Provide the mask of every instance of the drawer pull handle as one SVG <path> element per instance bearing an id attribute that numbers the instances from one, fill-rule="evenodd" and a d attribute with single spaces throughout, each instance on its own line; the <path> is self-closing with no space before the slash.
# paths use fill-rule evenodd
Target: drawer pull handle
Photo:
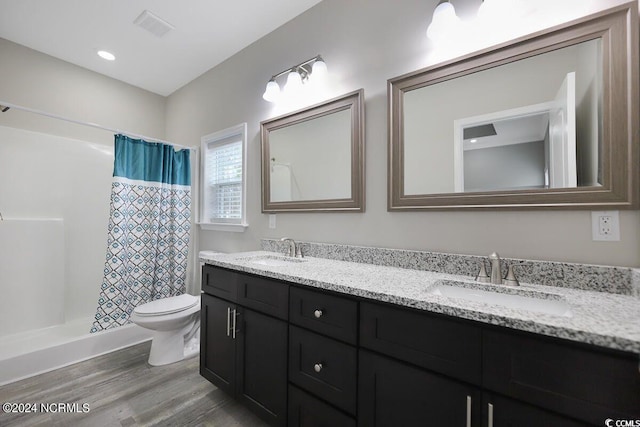
<path id="1" fill-rule="evenodd" d="M 315 318 L 319 318 L 322 317 L 323 313 L 324 312 L 320 309 L 318 309 L 314 311 L 314 314 Z"/>
<path id="2" fill-rule="evenodd" d="M 488 427 L 493 427 L 494 414 L 493 413 L 494 406 L 490 403 L 488 403 Z"/>
<path id="3" fill-rule="evenodd" d="M 320 373 L 323 367 L 322 363 L 318 363 L 314 365 L 314 370 L 316 373 Z"/>
<path id="4" fill-rule="evenodd" d="M 231 313 L 232 313 L 232 338 L 235 339 L 236 339 L 236 327 L 237 317 L 239 314 L 235 308 Z"/>

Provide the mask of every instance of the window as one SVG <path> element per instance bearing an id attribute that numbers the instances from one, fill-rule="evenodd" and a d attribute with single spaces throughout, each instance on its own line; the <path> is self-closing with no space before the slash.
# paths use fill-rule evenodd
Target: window
<path id="1" fill-rule="evenodd" d="M 246 218 L 246 131 L 246 122 L 239 125 L 202 137 L 201 185 L 200 194 L 200 225 L 203 229 L 230 231 L 243 231 L 247 227 Z"/>

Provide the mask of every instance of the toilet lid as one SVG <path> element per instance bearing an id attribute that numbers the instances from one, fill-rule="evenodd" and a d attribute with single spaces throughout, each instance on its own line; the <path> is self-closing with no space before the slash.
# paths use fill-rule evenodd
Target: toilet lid
<path id="1" fill-rule="evenodd" d="M 200 303 L 200 298 L 189 294 L 183 294 L 177 296 L 159 299 L 137 306 L 134 310 L 135 313 L 142 316 L 149 316 L 169 314 L 186 310 Z"/>

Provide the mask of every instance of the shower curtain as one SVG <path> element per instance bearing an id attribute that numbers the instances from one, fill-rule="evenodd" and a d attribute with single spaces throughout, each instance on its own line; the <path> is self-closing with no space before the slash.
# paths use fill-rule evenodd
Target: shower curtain
<path id="1" fill-rule="evenodd" d="M 95 318 L 91 333 L 129 323 L 129 317 L 136 306 L 154 300 L 184 293 L 191 223 L 190 153 L 188 149 L 177 151 L 169 145 L 133 139 L 123 135 L 115 135 L 115 153 L 106 257 L 104 272 Z"/>

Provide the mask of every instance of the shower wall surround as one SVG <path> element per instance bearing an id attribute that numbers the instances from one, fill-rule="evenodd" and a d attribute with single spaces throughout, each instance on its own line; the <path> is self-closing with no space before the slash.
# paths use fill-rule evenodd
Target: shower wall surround
<path id="1" fill-rule="evenodd" d="M 506 275 L 508 265 L 525 263 L 514 268 L 519 282 L 603 292 L 640 297 L 640 269 L 620 267 L 517 259 L 511 258 L 502 258 L 502 278 Z M 305 256 L 410 269 L 475 277 L 483 261 L 487 264 L 487 257 L 408 250 L 307 242 L 297 242 Z M 289 247 L 288 242 L 272 239 L 261 239 L 262 250 L 286 254 Z"/>
<path id="2" fill-rule="evenodd" d="M 63 251 L 59 256 L 63 271 L 62 295 L 61 299 L 36 300 L 46 304 L 53 304 L 58 300 L 64 313 L 60 320 L 64 321 L 93 316 L 104 264 L 109 208 L 109 195 L 113 162 L 113 147 L 89 142 L 4 126 L 0 126 L 0 197 L 2 213 L 5 218 L 24 219 L 44 219 L 59 218 L 64 220 L 62 241 L 45 243 L 39 249 L 40 255 L 32 253 L 30 262 L 34 269 L 46 268 L 46 264 L 38 264 L 34 256 L 48 256 L 53 252 Z M 0 285 L 23 290 L 13 295 L 15 305 L 20 300 L 35 302 L 29 295 L 36 290 L 50 286 L 47 281 L 4 283 L 4 277 L 0 277 Z M 36 233 L 35 227 L 29 232 Z M 23 275 L 24 281 L 29 276 Z"/>

